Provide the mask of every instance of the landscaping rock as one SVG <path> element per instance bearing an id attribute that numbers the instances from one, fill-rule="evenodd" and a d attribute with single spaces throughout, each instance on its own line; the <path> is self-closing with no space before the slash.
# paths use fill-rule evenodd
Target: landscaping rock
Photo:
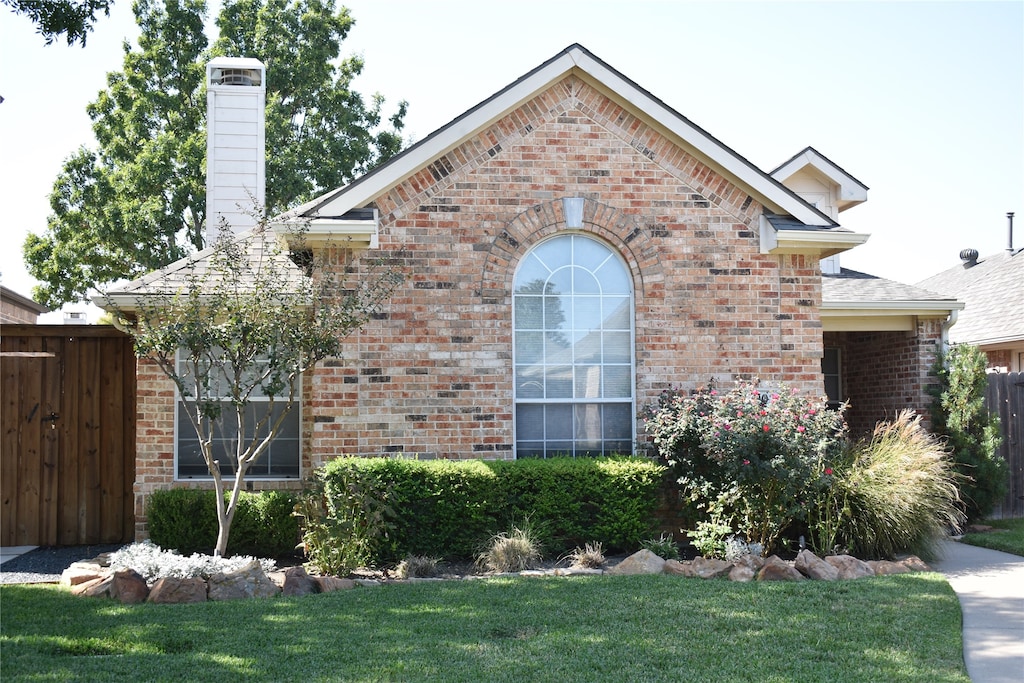
<path id="1" fill-rule="evenodd" d="M 112 573 L 112 583 L 111 596 L 116 598 L 123 604 L 137 604 L 146 601 L 150 591 L 145 579 L 133 569 L 124 569 Z"/>
<path id="2" fill-rule="evenodd" d="M 838 573 L 838 578 L 842 580 L 849 580 L 869 577 L 874 575 L 874 570 L 865 562 L 849 555 L 838 555 L 836 556 L 825 556 L 824 561 L 835 568 Z"/>
<path id="3" fill-rule="evenodd" d="M 755 573 L 763 567 L 765 563 L 765 559 L 759 555 L 750 554 L 746 554 L 733 561 L 733 564 L 737 566 L 745 566 L 753 570 Z"/>
<path id="4" fill-rule="evenodd" d="M 773 555 L 765 561 L 764 565 L 757 574 L 757 581 L 799 581 L 806 580 L 804 576 L 792 566 L 779 558 Z"/>
<path id="5" fill-rule="evenodd" d="M 71 590 L 72 594 L 88 597 L 112 597 L 113 576 L 109 573 L 104 576 L 73 586 Z"/>
<path id="6" fill-rule="evenodd" d="M 283 573 L 285 578 L 283 584 L 282 593 L 287 596 L 302 596 L 314 593 L 319 592 L 319 587 L 315 581 L 310 577 L 304 568 L 300 566 L 293 566 L 285 569 Z"/>
<path id="7" fill-rule="evenodd" d="M 695 576 L 706 579 L 718 578 L 728 576 L 734 565 L 731 563 L 720 559 L 697 557 L 692 562 L 692 566 Z"/>
<path id="8" fill-rule="evenodd" d="M 555 568 L 553 571 L 553 575 L 558 576 L 569 576 L 592 575 L 600 575 L 605 573 L 603 569 L 598 568 L 576 567 L 570 567 L 566 568 Z"/>
<path id="9" fill-rule="evenodd" d="M 210 600 L 229 600 L 258 597 L 270 597 L 279 593 L 281 589 L 268 578 L 258 562 L 254 561 L 236 571 L 225 574 L 219 573 L 212 576 L 208 581 L 209 589 L 208 595 Z"/>
<path id="10" fill-rule="evenodd" d="M 341 578 L 330 576 L 314 576 L 313 579 L 316 583 L 321 593 L 326 593 L 341 590 L 346 590 L 354 588 L 356 584 L 353 580 L 345 578 Z"/>
<path id="11" fill-rule="evenodd" d="M 932 571 L 931 567 L 917 556 L 912 555 L 897 561 L 901 564 L 914 572 L 928 572 Z"/>
<path id="12" fill-rule="evenodd" d="M 75 562 L 62 572 L 60 582 L 62 585 L 70 587 L 106 576 L 108 571 L 95 562 Z"/>
<path id="13" fill-rule="evenodd" d="M 817 556 L 811 551 L 804 549 L 799 552 L 793 567 L 806 577 L 816 580 L 836 581 L 839 577 L 839 573 L 837 569 Z"/>
<path id="14" fill-rule="evenodd" d="M 883 560 L 877 561 L 868 561 L 867 563 L 872 569 L 875 575 L 880 576 L 900 574 L 910 573 L 913 571 L 908 567 L 898 562 Z"/>
<path id="15" fill-rule="evenodd" d="M 201 578 L 184 578 L 167 577 L 158 579 L 150 590 L 148 601 L 153 603 L 164 604 L 178 604 L 204 602 L 208 599 L 208 589 L 207 582 Z"/>
<path id="16" fill-rule="evenodd" d="M 624 575 L 655 574 L 662 573 L 666 560 L 649 550 L 643 549 L 629 556 L 616 566 L 609 570 L 609 574 Z"/>
<path id="17" fill-rule="evenodd" d="M 687 561 L 683 562 L 672 559 L 666 561 L 662 571 L 667 574 L 682 576 L 690 578 L 697 577 L 693 569 L 692 562 Z"/>
<path id="18" fill-rule="evenodd" d="M 744 564 L 735 564 L 729 572 L 728 577 L 730 581 L 739 582 L 749 582 L 754 580 L 756 573 L 752 567 Z"/>

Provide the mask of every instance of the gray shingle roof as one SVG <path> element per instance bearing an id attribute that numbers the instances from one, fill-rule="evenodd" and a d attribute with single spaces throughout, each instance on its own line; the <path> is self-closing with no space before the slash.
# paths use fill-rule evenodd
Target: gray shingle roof
<path id="1" fill-rule="evenodd" d="M 918 286 L 958 298 L 967 305 L 959 315 L 958 322 L 950 330 L 950 341 L 957 343 L 988 344 L 1024 339 L 1024 248 L 1011 252 L 1006 250 L 981 259 L 973 266 L 958 265 L 919 282 Z"/>
<path id="2" fill-rule="evenodd" d="M 947 302 L 953 304 L 957 297 L 943 295 L 918 286 L 914 286 L 843 268 L 840 274 L 824 274 L 822 280 L 822 295 L 823 303 L 833 304 L 846 303 L 873 303 L 932 302 L 939 304 Z"/>

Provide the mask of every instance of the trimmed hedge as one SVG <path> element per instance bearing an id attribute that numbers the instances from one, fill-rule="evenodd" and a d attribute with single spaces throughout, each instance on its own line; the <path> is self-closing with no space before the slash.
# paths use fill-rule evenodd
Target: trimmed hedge
<path id="1" fill-rule="evenodd" d="M 422 461 L 394 458 L 338 458 L 314 472 L 312 485 L 305 495 L 317 500 L 304 508 L 322 517 L 306 525 L 319 531 L 334 529 L 312 541 L 317 544 L 358 542 L 372 564 L 389 564 L 412 554 L 457 559 L 472 558 L 491 535 L 528 521 L 549 557 L 598 540 L 610 552 L 636 548 L 654 531 L 659 489 L 666 469 L 652 460 L 641 458 L 562 458 L 510 461 Z M 363 514 L 374 518 L 352 521 Z"/>
<path id="2" fill-rule="evenodd" d="M 147 505 L 147 517 L 150 540 L 164 549 L 172 549 L 185 556 L 197 552 L 208 554 L 215 548 L 218 528 L 214 491 L 195 489 L 171 489 L 152 492 Z M 298 519 L 293 513 L 297 495 L 288 491 L 262 491 L 257 493 L 245 492 L 241 494 L 230 532 L 227 554 L 274 558 L 294 554 L 300 537 Z"/>

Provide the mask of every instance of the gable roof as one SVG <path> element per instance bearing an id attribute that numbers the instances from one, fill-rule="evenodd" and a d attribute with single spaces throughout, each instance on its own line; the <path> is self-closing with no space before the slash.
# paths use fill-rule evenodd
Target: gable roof
<path id="1" fill-rule="evenodd" d="M 574 43 L 561 52 L 395 157 L 346 186 L 333 190 L 278 217 L 275 222 L 302 221 L 337 221 L 353 209 L 364 208 L 379 196 L 547 88 L 570 75 L 574 75 L 618 101 L 627 105 L 676 139 L 679 144 L 724 175 L 748 190 L 772 213 L 791 216 L 805 226 L 820 230 L 841 231 L 833 220 L 704 130 L 579 45 Z"/>
<path id="2" fill-rule="evenodd" d="M 918 286 L 956 297 L 966 303 L 964 311 L 959 315 L 957 324 L 950 330 L 950 340 L 955 343 L 969 343 L 979 345 L 997 344 L 1024 340 L 1024 248 L 1013 251 L 1005 250 L 977 261 L 974 265 L 967 264 L 955 266 L 919 282 Z"/>
<path id="3" fill-rule="evenodd" d="M 782 182 L 789 178 L 802 169 L 810 167 L 839 187 L 839 201 L 838 210 L 842 211 L 867 200 L 867 192 L 869 188 L 839 166 L 809 145 L 775 169 L 769 173 L 774 178 Z"/>

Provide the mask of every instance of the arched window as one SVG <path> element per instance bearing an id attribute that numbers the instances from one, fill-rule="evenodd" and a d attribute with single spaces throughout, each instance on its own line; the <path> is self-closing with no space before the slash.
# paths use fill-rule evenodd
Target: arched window
<path id="1" fill-rule="evenodd" d="M 634 440 L 633 365 L 633 301 L 630 275 L 624 263 L 608 246 L 590 237 L 576 233 L 556 236 L 537 245 L 523 259 L 515 275 L 513 297 L 516 457 L 547 457 L 557 455 L 603 455 L 632 453 Z"/>

